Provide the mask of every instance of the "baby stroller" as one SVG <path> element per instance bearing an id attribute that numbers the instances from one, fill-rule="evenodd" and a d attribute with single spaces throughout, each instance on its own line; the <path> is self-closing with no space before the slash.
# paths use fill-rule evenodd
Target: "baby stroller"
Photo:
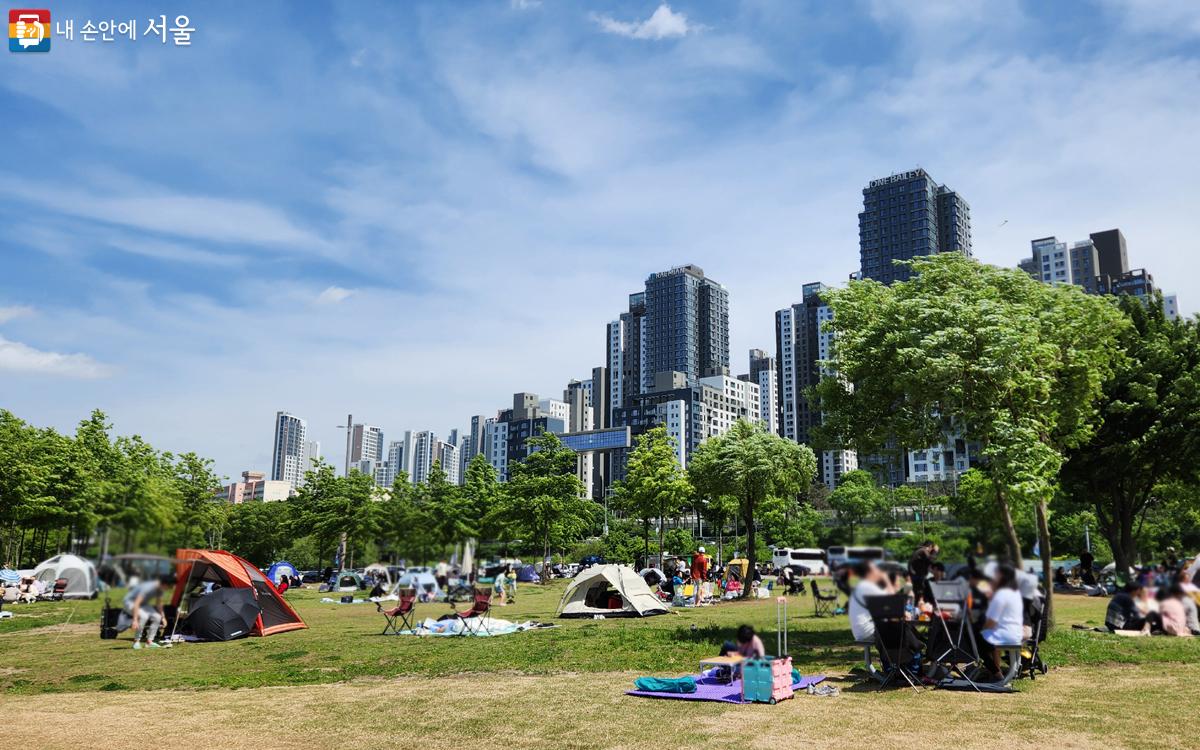
<path id="1" fill-rule="evenodd" d="M 1027 676 L 1033 681 L 1037 672 L 1046 674 L 1049 670 L 1040 656 L 1040 643 L 1045 640 L 1048 629 L 1048 614 L 1044 599 L 1038 597 L 1033 599 L 1025 600 L 1025 606 L 1026 616 L 1031 628 L 1031 635 L 1026 646 L 1021 650 L 1021 664 L 1017 677 Z"/>

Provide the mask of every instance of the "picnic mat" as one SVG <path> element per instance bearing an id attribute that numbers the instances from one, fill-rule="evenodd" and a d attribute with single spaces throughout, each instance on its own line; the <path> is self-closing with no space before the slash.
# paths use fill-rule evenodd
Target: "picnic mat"
<path id="1" fill-rule="evenodd" d="M 635 690 L 627 691 L 626 695 L 641 697 L 699 701 L 708 701 L 741 704 L 750 702 L 742 700 L 742 681 L 736 678 L 732 683 L 720 682 L 713 678 L 702 675 L 695 675 L 696 692 L 689 693 L 656 692 Z M 808 686 L 820 683 L 825 679 L 823 675 L 803 677 L 792 685 L 795 691 L 804 691 Z"/>

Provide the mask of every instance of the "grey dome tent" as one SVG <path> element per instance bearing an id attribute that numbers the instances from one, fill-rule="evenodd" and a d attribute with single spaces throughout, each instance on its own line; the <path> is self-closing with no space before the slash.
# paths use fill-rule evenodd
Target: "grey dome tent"
<path id="1" fill-rule="evenodd" d="M 47 590 L 53 588 L 56 580 L 61 578 L 66 580 L 66 589 L 63 598 L 96 598 L 98 590 L 98 577 L 94 565 L 89 561 L 72 554 L 63 554 L 51 557 L 37 566 L 32 576 L 47 586 Z"/>
<path id="2" fill-rule="evenodd" d="M 607 617 L 640 617 L 668 613 L 669 605 L 661 601 L 632 568 L 618 565 L 597 565 L 580 572 L 572 581 L 565 592 L 558 609 L 559 616 L 565 618 L 591 617 L 598 614 Z"/>

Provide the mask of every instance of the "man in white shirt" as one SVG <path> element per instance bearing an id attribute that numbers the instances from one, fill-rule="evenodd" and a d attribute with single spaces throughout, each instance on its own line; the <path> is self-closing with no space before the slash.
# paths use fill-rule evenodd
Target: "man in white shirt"
<path id="1" fill-rule="evenodd" d="M 859 580 L 852 592 L 848 609 L 852 633 L 856 642 L 865 642 L 874 641 L 875 627 L 865 601 L 868 597 L 892 594 L 894 590 L 888 578 L 873 562 L 863 561 L 856 564 L 854 571 Z"/>

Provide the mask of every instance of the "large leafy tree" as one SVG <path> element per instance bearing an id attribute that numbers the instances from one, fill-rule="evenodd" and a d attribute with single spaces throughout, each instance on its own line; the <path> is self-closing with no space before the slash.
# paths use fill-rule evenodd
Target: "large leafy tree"
<path id="1" fill-rule="evenodd" d="M 1124 297 L 1119 305 L 1131 324 L 1120 330 L 1120 344 L 1126 355 L 1105 384 L 1100 404 L 1102 423 L 1089 440 L 1071 450 L 1062 474 L 1064 489 L 1076 505 L 1093 510 L 1100 529 L 1109 544 L 1119 570 L 1125 570 L 1138 559 L 1138 531 L 1152 507 L 1162 498 L 1156 487 L 1167 482 L 1200 483 L 1200 329 L 1195 321 L 1168 321 L 1159 304 L 1143 305 L 1137 298 Z"/>
<path id="2" fill-rule="evenodd" d="M 729 495 L 737 498 L 740 514 L 745 524 L 747 536 L 747 557 L 752 569 L 757 563 L 756 516 L 762 504 L 772 498 L 796 497 L 812 480 L 816 473 L 816 458 L 810 448 L 782 438 L 744 420 L 738 420 L 726 434 L 707 439 L 693 454 L 689 462 L 688 475 L 698 495 L 713 498 Z M 743 595 L 750 591 L 747 586 Z"/>
<path id="3" fill-rule="evenodd" d="M 485 526 L 485 521 L 489 516 L 499 500 L 501 490 L 497 472 L 483 454 L 479 453 L 475 455 L 467 466 L 462 491 L 463 497 L 467 504 L 469 517 L 474 520 L 476 534 L 483 536 L 489 531 Z"/>
<path id="4" fill-rule="evenodd" d="M 432 531 L 437 544 L 441 547 L 463 542 L 477 535 L 480 520 L 473 515 L 473 507 L 466 499 L 460 487 L 449 482 L 446 474 L 439 462 L 435 461 L 421 490 L 433 521 Z"/>
<path id="5" fill-rule="evenodd" d="M 244 558 L 260 566 L 266 566 L 279 559 L 292 541 L 288 532 L 291 525 L 289 516 L 294 506 L 289 502 L 262 502 L 250 501 L 228 507 L 226 530 L 224 536 L 226 548 Z"/>
<path id="6" fill-rule="evenodd" d="M 543 560 L 548 559 L 553 545 L 566 544 L 577 540 L 592 524 L 596 506 L 592 500 L 582 497 L 584 486 L 576 475 L 576 454 L 551 433 L 543 433 L 527 440 L 531 453 L 522 461 L 510 465 L 510 479 L 504 486 L 500 501 L 492 513 L 492 520 L 510 533 L 518 533 L 539 544 L 543 550 Z"/>
<path id="7" fill-rule="evenodd" d="M 1055 488 L 1066 450 L 1088 440 L 1097 421 L 1096 402 L 1118 356 L 1117 339 L 1128 323 L 1109 299 L 1084 294 L 1078 287 L 1042 284 L 1020 271 L 985 266 L 955 252 L 912 260 L 914 278 L 888 286 L 867 279 L 827 293 L 836 341 L 830 366 L 839 376 L 824 378 L 815 392 L 826 418 L 821 437 L 825 443 L 848 444 L 867 454 L 895 439 L 910 447 L 940 444 L 947 435 L 961 434 L 981 445 L 986 473 L 993 483 L 1010 547 L 1019 552 L 1021 546 L 1012 522 L 1011 503 L 1029 503 L 1036 509 L 1045 578 L 1051 579 L 1047 503 Z"/>
<path id="8" fill-rule="evenodd" d="M 837 512 L 838 518 L 848 529 L 847 543 L 854 544 L 855 529 L 867 519 L 877 515 L 885 504 L 885 498 L 870 472 L 863 470 L 853 470 L 843 475 L 840 483 L 830 495 L 828 500 L 831 507 Z"/>
<path id="9" fill-rule="evenodd" d="M 692 493 L 692 489 L 680 464 L 673 439 L 668 436 L 664 427 L 656 427 L 641 435 L 629 457 L 626 477 L 613 487 L 613 500 L 616 506 L 642 523 L 645 542 L 646 559 L 649 560 L 649 528 L 651 523 L 657 521 L 658 531 L 658 553 L 661 557 L 664 549 L 665 519 L 677 516 Z"/>
<path id="10" fill-rule="evenodd" d="M 220 480 L 212 469 L 212 461 L 190 452 L 175 457 L 174 466 L 173 487 L 179 499 L 179 543 L 183 546 L 202 544 L 208 546 L 217 546 L 216 542 L 223 529 L 224 518 L 223 505 L 214 499 L 221 486 Z"/>

